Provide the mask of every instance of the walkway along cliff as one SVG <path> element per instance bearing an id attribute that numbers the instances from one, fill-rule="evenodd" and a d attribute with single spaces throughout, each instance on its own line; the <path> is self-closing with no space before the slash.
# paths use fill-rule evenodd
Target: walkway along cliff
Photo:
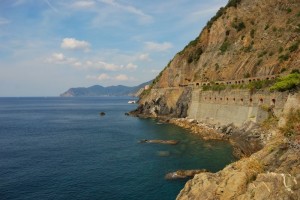
<path id="1" fill-rule="evenodd" d="M 243 154 L 247 157 L 229 165 L 218 173 L 201 173 L 188 182 L 179 195 L 177 199 L 300 199 L 300 163 L 299 159 L 300 131 L 300 97 L 299 92 L 300 46 L 300 0 L 230 0 L 226 6 L 220 9 L 214 17 L 210 20 L 197 38 L 189 43 L 181 52 L 177 53 L 165 68 L 156 78 L 147 90 L 140 95 L 139 107 L 130 114 L 142 117 L 177 118 L 189 118 L 195 129 L 202 124 L 206 124 L 226 136 L 227 132 L 245 146 L 251 149 L 251 141 L 260 141 L 261 147 L 256 149 L 249 154 Z M 205 137 L 213 133 L 209 132 Z"/>

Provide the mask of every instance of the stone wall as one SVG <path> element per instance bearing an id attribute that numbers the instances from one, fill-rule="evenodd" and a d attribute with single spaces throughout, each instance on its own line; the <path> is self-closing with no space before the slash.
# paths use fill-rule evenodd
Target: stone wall
<path id="1" fill-rule="evenodd" d="M 284 93 L 264 91 L 263 90 L 254 92 L 249 90 L 226 90 L 218 92 L 216 91 L 201 91 L 201 89 L 194 89 L 192 93 L 192 99 L 190 107 L 188 111 L 188 117 L 191 118 L 208 122 L 209 123 L 214 123 L 227 124 L 232 123 L 237 126 L 241 126 L 244 122 L 249 121 L 260 122 L 264 120 L 271 114 L 273 114 L 277 116 L 281 113 L 287 98 L 287 93 Z"/>

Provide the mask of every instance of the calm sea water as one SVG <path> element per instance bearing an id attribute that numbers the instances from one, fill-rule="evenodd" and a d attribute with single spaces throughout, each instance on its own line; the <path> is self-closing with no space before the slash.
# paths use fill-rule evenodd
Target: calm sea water
<path id="1" fill-rule="evenodd" d="M 169 181 L 164 179 L 165 174 L 179 169 L 194 169 L 205 168 L 214 172 L 220 170 L 227 164 L 234 160 L 231 147 L 227 143 L 221 142 L 205 142 L 185 130 L 169 124 L 157 124 L 156 120 L 142 119 L 125 116 L 124 113 L 134 109 L 136 105 L 127 104 L 128 98 L 108 98 L 0 98 L 0 199 L 28 200 L 35 199 L 60 199 L 71 200 L 78 199 L 124 200 L 135 199 L 164 200 L 175 199 L 187 180 Z M 179 145 L 142 144 L 137 142 L 142 139 L 171 139 L 180 140 Z M 101 111 L 107 114 L 102 117 L 98 116 Z"/>

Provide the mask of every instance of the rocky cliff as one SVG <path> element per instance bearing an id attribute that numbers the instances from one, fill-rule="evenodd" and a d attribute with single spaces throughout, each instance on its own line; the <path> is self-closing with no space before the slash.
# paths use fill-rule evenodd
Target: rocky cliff
<path id="1" fill-rule="evenodd" d="M 238 145 L 242 155 L 247 157 L 226 167 L 218 173 L 201 173 L 188 182 L 178 196 L 177 199 L 300 199 L 300 163 L 299 159 L 300 153 L 300 110 L 300 103 L 299 88 L 285 93 L 272 93 L 269 89 L 257 91 L 251 87 L 251 83 L 264 80 L 255 85 L 266 84 L 272 77 L 280 77 L 300 69 L 300 0 L 230 0 L 227 6 L 220 9 L 217 13 L 207 24 L 198 37 L 177 54 L 153 82 L 149 90 L 144 91 L 140 96 L 139 107 L 131 114 L 144 117 L 195 118 L 192 127 L 193 132 L 200 130 L 202 137 L 211 139 L 212 131 L 202 134 L 205 121 L 199 121 L 196 117 L 203 119 L 206 115 L 209 122 L 218 122 L 210 127 L 222 134 L 215 138 L 228 138 Z M 232 126 L 220 126 L 224 123 L 230 123 L 232 119 L 234 123 L 241 125 L 246 121 L 251 122 L 260 122 L 266 120 L 261 127 L 251 132 L 251 128 L 245 127 L 232 132 Z M 205 91 L 207 85 L 216 85 L 217 91 Z M 186 125 L 180 120 L 175 120 L 178 125 L 185 127 Z M 250 147 L 257 142 L 255 148 Z M 298 79 L 296 85 L 300 85 Z M 251 148 L 256 150 L 247 151 Z M 216 120 L 211 120 L 212 116 Z"/>

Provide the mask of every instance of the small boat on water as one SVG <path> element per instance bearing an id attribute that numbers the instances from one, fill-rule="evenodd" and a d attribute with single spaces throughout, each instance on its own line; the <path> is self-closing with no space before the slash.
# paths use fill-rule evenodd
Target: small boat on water
<path id="1" fill-rule="evenodd" d="M 134 100 L 130 100 L 132 101 L 128 101 L 128 104 L 135 104 L 137 102 Z"/>

